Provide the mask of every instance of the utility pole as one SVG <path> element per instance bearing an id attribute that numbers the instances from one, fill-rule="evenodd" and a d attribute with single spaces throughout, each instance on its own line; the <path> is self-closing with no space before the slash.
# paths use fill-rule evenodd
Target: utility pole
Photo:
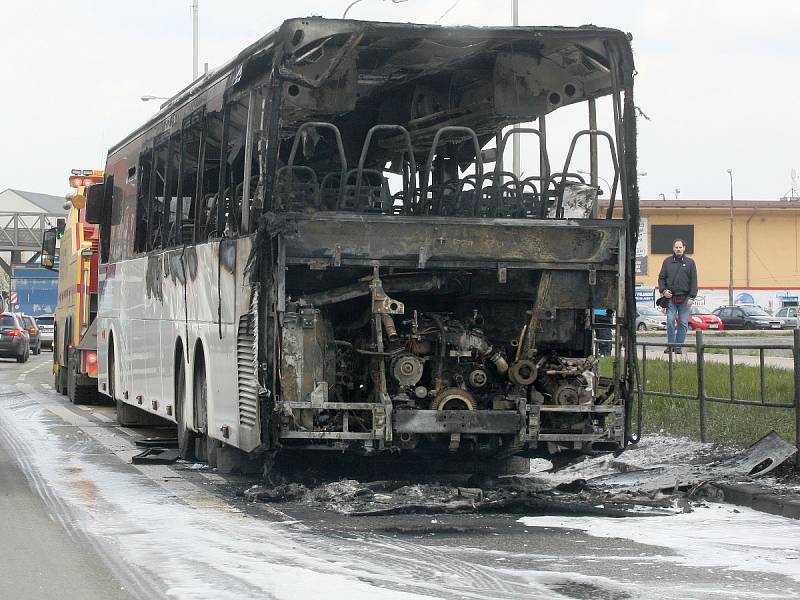
<path id="1" fill-rule="evenodd" d="M 195 81 L 198 77 L 199 72 L 198 69 L 198 0 L 192 0 L 191 8 L 192 12 L 193 38 L 193 76 L 192 81 Z"/>
<path id="2" fill-rule="evenodd" d="M 729 305 L 733 305 L 734 301 L 733 295 L 734 277 L 734 197 L 732 171 L 731 169 L 726 169 L 730 179 L 730 216 L 729 239 L 729 284 L 728 289 L 729 301 Z"/>
<path id="3" fill-rule="evenodd" d="M 513 142 L 513 172 L 516 177 L 519 178 L 521 173 L 520 162 L 520 135 L 515 133 L 516 134 L 512 134 Z M 512 22 L 513 26 L 519 26 L 518 13 L 518 0 L 512 0 Z M 519 128 L 516 124 L 513 127 L 515 130 Z"/>

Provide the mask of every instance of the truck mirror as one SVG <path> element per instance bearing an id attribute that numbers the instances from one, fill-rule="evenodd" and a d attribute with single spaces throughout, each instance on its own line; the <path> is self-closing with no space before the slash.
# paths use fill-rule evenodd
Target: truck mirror
<path id="1" fill-rule="evenodd" d="M 86 203 L 86 197 L 81 194 L 76 194 L 69 199 L 73 207 L 77 209 L 81 209 L 85 207 Z"/>
<path id="2" fill-rule="evenodd" d="M 54 227 L 44 231 L 41 252 L 41 266 L 50 270 L 55 270 L 56 245 L 57 241 L 57 228 Z"/>
<path id="3" fill-rule="evenodd" d="M 85 203 L 85 221 L 92 224 L 102 224 L 104 213 L 103 207 L 104 187 L 105 184 L 97 184 L 88 188 Z"/>

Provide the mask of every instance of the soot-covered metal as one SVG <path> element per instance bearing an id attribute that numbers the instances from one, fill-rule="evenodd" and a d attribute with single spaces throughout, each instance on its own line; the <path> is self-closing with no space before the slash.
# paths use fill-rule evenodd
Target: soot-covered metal
<path id="1" fill-rule="evenodd" d="M 629 436 L 633 287 L 631 268 L 636 229 L 635 138 L 632 91 L 633 65 L 628 37 L 616 30 L 597 28 L 450 28 L 309 18 L 287 21 L 254 58 L 245 61 L 230 83 L 230 94 L 258 88 L 264 95 L 251 121 L 261 123 L 253 161 L 259 172 L 249 185 L 252 205 L 263 206 L 249 269 L 252 284 L 260 287 L 259 348 L 262 428 L 271 447 L 498 457 L 624 446 Z M 535 137 L 538 151 L 519 174 L 510 171 L 503 161 L 508 125 L 536 122 L 518 134 Z M 623 218 L 599 213 L 597 140 L 610 147 L 609 173 Z M 589 122 L 572 131 L 546 130 L 547 114 L 582 102 Z M 611 377 L 599 377 L 595 330 L 602 326 L 613 330 L 615 360 Z M 576 172 L 575 145 L 580 139 L 586 142 L 591 173 L 587 180 Z M 613 131 L 596 130 L 597 98 L 606 97 Z M 571 147 L 563 164 L 552 168 L 549 151 L 555 138 Z"/>

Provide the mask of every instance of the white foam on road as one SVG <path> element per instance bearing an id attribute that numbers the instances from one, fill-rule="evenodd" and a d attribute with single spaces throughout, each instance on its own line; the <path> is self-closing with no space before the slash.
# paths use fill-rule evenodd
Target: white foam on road
<path id="1" fill-rule="evenodd" d="M 664 558 L 695 567 L 721 568 L 736 571 L 758 571 L 789 576 L 800 582 L 800 521 L 770 515 L 745 508 L 719 504 L 696 507 L 691 513 L 660 517 L 611 518 L 542 516 L 522 518 L 518 521 L 528 527 L 543 527 L 581 530 L 594 537 L 627 539 L 640 543 L 673 549 L 677 556 Z"/>
<path id="2" fill-rule="evenodd" d="M 0 440 L 10 446 L 36 488 L 52 508 L 54 517 L 72 530 L 87 532 L 123 579 L 140 578 L 150 586 L 143 597 L 238 599 L 255 597 L 288 600 L 323 597 L 327 600 L 407 600 L 424 598 L 513 599 L 567 598 L 553 590 L 563 586 L 592 584 L 600 598 L 650 598 L 664 589 L 664 582 L 628 578 L 614 567 L 630 559 L 580 544 L 580 552 L 552 555 L 553 551 L 542 547 L 539 553 L 477 549 L 473 554 L 455 539 L 452 546 L 430 546 L 411 539 L 356 531 L 326 534 L 298 521 L 275 522 L 250 516 L 204 488 L 220 476 L 205 472 L 197 485 L 166 466 L 126 464 L 136 450 L 120 428 L 101 425 L 63 403 L 61 397 L 32 386 L 19 385 L 6 394 L 0 388 Z M 759 591 L 713 584 L 711 588 L 682 582 L 679 598 L 761 598 Z M 616 519 L 610 531 L 648 530 L 657 520 L 648 518 L 647 525 L 636 524 L 642 519 Z M 664 557 L 658 552 L 637 558 L 658 569 L 677 557 Z M 531 542 L 542 543 L 541 535 Z"/>
<path id="3" fill-rule="evenodd" d="M 182 598 L 226 598 L 261 597 L 283 599 L 311 598 L 323 593 L 329 600 L 373 600 L 377 596 L 394 600 L 409 600 L 434 596 L 392 589 L 387 587 L 412 587 L 387 566 L 353 561 L 351 556 L 334 548 L 320 548 L 319 541 L 312 543 L 278 525 L 250 517 L 234 509 L 226 511 L 219 500 L 212 501 L 210 508 L 203 508 L 203 502 L 185 503 L 151 481 L 146 475 L 85 460 L 80 452 L 65 451 L 50 428 L 57 424 L 40 406 L 26 399 L 18 401 L 16 408 L 0 401 L 0 418 L 4 435 L 18 456 L 38 472 L 38 485 L 47 487 L 47 496 L 60 520 L 69 528 L 83 530 L 144 576 L 164 582 L 167 596 Z"/>

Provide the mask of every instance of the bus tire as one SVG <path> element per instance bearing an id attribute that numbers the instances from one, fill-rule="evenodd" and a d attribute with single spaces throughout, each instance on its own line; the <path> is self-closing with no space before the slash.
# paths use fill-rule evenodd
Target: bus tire
<path id="1" fill-rule="evenodd" d="M 108 396 L 113 404 L 116 400 L 116 383 L 115 360 L 114 340 L 112 335 L 109 339 L 108 352 L 107 372 L 108 384 Z"/>
<path id="2" fill-rule="evenodd" d="M 97 400 L 97 388 L 93 386 L 82 386 L 77 384 L 78 377 L 77 360 L 74 352 L 69 355 L 67 371 L 67 394 L 71 403 L 78 405 L 93 403 Z"/>
<path id="3" fill-rule="evenodd" d="M 186 393 L 185 370 L 185 362 L 182 353 L 178 352 L 177 361 L 175 372 L 175 408 L 177 427 L 177 438 L 179 454 L 180 458 L 187 460 L 193 460 L 196 458 L 195 449 L 195 441 L 197 437 L 196 433 L 189 428 L 186 422 Z"/>
<path id="4" fill-rule="evenodd" d="M 207 404 L 207 390 L 204 353 L 200 352 L 196 353 L 193 382 L 193 393 L 194 423 L 196 431 L 201 434 L 207 434 L 208 425 Z"/>
<path id="5" fill-rule="evenodd" d="M 59 370 L 58 375 L 60 383 L 60 392 L 63 396 L 68 394 L 67 383 L 67 369 L 65 366 L 59 365 Z"/>

